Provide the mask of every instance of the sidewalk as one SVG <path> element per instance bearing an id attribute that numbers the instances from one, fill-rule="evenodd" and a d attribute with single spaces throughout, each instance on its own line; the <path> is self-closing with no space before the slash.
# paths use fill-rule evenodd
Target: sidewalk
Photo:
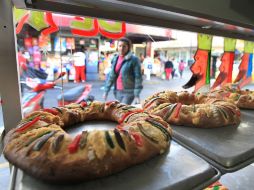
<path id="1" fill-rule="evenodd" d="M 149 96 L 157 92 L 165 90 L 180 91 L 185 90 L 181 87 L 190 79 L 191 73 L 187 71 L 186 72 L 183 78 L 176 78 L 168 80 L 163 80 L 155 76 L 151 77 L 151 80 L 143 80 L 143 88 L 141 92 L 140 96 L 141 102 Z M 103 97 L 104 89 L 104 81 L 96 81 L 90 82 L 88 81 L 87 83 L 92 85 L 92 89 L 89 95 L 93 95 L 97 101 L 104 101 L 102 95 Z M 57 106 L 57 101 L 56 97 L 62 92 L 58 89 L 51 89 L 47 91 L 45 98 L 45 107 L 48 107 Z M 64 91 L 77 86 L 85 83 L 67 83 L 65 84 L 64 85 Z M 109 93 L 107 101 L 115 100 L 112 89 Z M 192 88 L 187 91 L 191 91 L 194 89 Z"/>

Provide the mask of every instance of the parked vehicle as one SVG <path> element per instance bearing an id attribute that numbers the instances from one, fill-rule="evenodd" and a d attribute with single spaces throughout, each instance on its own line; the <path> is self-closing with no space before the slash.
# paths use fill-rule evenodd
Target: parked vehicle
<path id="1" fill-rule="evenodd" d="M 80 85 L 64 92 L 64 93 L 59 95 L 57 98 L 58 102 L 58 106 L 63 106 L 72 103 L 79 103 L 83 101 L 94 101 L 94 96 L 90 95 L 89 94 L 91 90 L 92 85 L 88 84 L 84 84 L 86 85 Z"/>
<path id="2" fill-rule="evenodd" d="M 39 78 L 31 78 L 27 77 L 26 79 L 27 80 L 20 82 L 26 86 L 24 86 L 25 90 L 23 90 L 22 105 L 22 109 L 24 117 L 25 116 L 36 110 L 43 109 L 44 99 L 45 94 L 47 89 L 58 88 L 62 88 L 56 85 L 57 80 L 61 79 L 65 74 L 65 72 L 62 72 L 57 78 L 57 79 L 51 82 L 46 82 L 42 80 Z"/>

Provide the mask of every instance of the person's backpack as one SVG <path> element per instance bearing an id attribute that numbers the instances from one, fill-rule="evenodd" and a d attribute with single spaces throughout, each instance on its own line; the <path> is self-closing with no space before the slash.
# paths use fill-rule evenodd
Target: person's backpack
<path id="1" fill-rule="evenodd" d="M 152 70 L 152 64 L 148 64 L 148 69 Z"/>

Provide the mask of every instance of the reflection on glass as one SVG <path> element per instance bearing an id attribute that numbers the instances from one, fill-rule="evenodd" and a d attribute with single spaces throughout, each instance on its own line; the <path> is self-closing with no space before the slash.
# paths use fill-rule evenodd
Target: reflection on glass
<path id="1" fill-rule="evenodd" d="M 162 78 L 164 67 L 164 61 L 169 58 L 174 60 L 174 70 L 176 78 L 179 76 L 177 63 L 182 59 L 186 62 L 190 59 L 195 48 L 176 48 L 167 51 L 157 47 L 155 42 L 162 41 L 167 41 L 172 39 L 172 32 L 170 29 L 141 25 L 136 25 L 123 22 L 110 21 L 97 18 L 73 16 L 40 11 L 22 10 L 18 15 L 15 8 L 14 10 L 18 49 L 18 61 L 22 93 L 22 103 L 23 113 L 26 115 L 32 111 L 49 107 L 58 106 L 81 101 L 88 98 L 92 99 L 92 95 L 98 100 L 103 101 L 104 84 L 108 77 L 111 70 L 111 62 L 116 52 L 118 39 L 124 36 L 130 38 L 133 44 L 133 53 L 139 58 L 143 68 L 142 57 L 149 56 L 154 60 L 153 73 L 157 78 Z M 77 75 L 81 72 L 85 77 L 75 81 Z M 107 100 L 115 100 L 114 96 L 111 92 Z M 28 19 L 23 22 L 21 21 L 24 15 L 28 15 Z M 76 56 L 80 49 L 85 56 Z M 56 80 L 61 73 L 66 73 L 62 78 Z M 83 64 L 76 64 L 76 60 Z M 85 68 L 79 69 L 80 65 Z M 144 94 L 143 100 L 147 96 Z"/>

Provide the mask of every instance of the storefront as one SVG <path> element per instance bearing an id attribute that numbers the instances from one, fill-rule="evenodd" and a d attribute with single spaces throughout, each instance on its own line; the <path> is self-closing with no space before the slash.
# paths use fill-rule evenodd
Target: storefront
<path id="1" fill-rule="evenodd" d="M 134 52 L 139 58 L 141 54 L 144 56 L 153 54 L 151 47 L 151 42 L 157 42 L 167 40 L 167 41 L 171 40 L 171 30 L 162 28 L 124 23 L 125 28 L 120 35 L 115 37 L 108 35 L 98 34 L 90 32 L 85 32 L 81 29 L 77 29 L 83 18 L 75 16 L 71 16 L 60 14 L 51 14 L 52 21 L 58 29 L 46 36 L 44 28 L 47 26 L 47 22 L 48 16 L 46 12 L 31 11 L 23 12 L 26 10 L 16 9 L 13 11 L 19 25 L 17 33 L 18 48 L 27 61 L 27 64 L 38 69 L 44 70 L 49 75 L 47 80 L 54 80 L 55 76 L 61 69 L 69 74 L 65 77 L 70 81 L 74 81 L 75 71 L 73 64 L 73 53 L 82 47 L 86 55 L 85 63 L 86 67 L 86 80 L 92 81 L 106 78 L 102 76 L 106 66 L 99 65 L 104 63 L 100 54 L 104 54 L 104 58 L 107 52 L 114 53 L 116 52 L 116 48 L 117 38 L 125 35 L 131 40 L 133 44 L 146 44 L 142 49 L 133 48 Z M 29 16 L 27 21 L 22 25 L 20 25 L 21 21 L 26 18 L 27 14 Z M 40 22 L 35 20 L 39 18 L 40 18 Z M 24 12 L 22 16 L 19 15 Z"/>

